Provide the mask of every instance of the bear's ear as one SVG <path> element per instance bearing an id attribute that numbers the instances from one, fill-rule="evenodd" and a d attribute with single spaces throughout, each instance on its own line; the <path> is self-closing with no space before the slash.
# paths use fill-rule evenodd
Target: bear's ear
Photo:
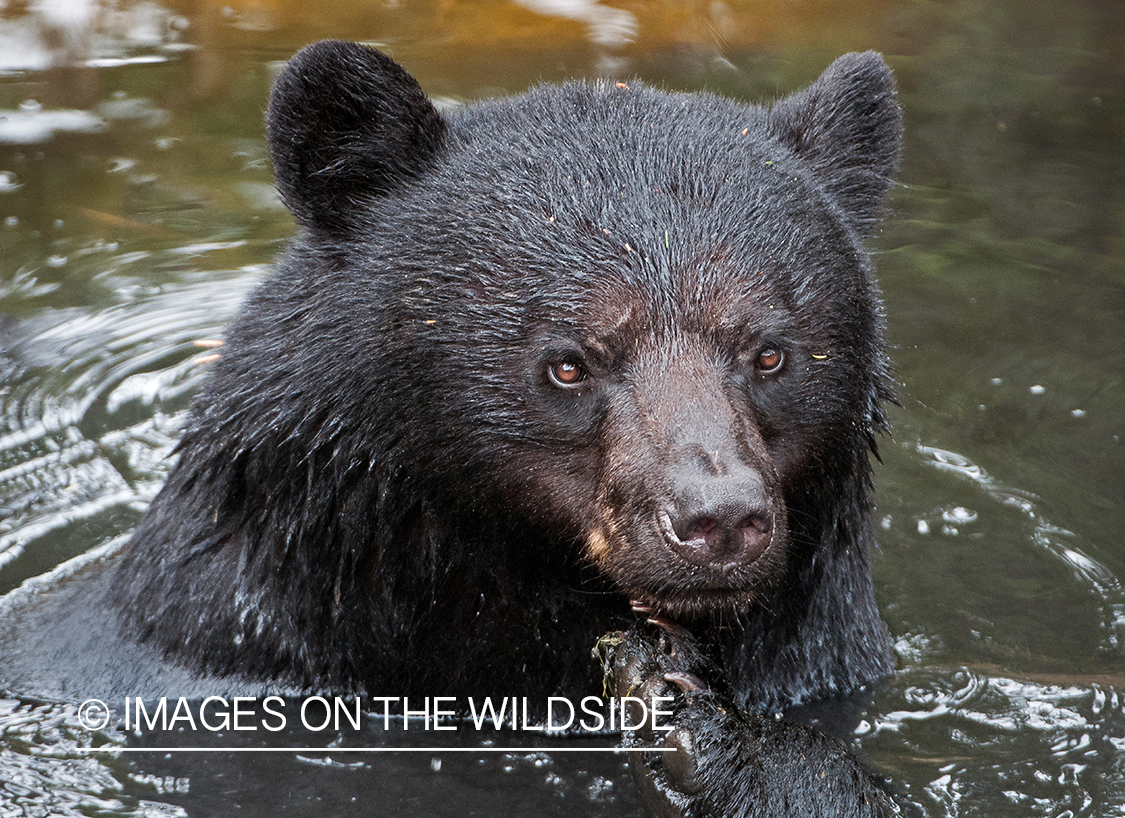
<path id="1" fill-rule="evenodd" d="M 439 148 L 446 124 L 412 76 L 390 58 L 369 47 L 341 41 L 325 41 L 304 48 L 288 64 L 274 85 L 267 113 L 267 134 L 276 181 L 286 203 L 302 226 L 336 232 L 345 229 L 362 198 L 378 195 L 422 173 Z"/>
<path id="2" fill-rule="evenodd" d="M 902 128 L 902 115 L 897 103 L 893 76 L 881 56 L 874 52 L 845 54 L 830 65 L 813 85 L 773 104 L 769 114 L 771 126 L 779 141 L 813 165 L 814 173 L 847 214 L 860 234 L 865 234 L 878 218 L 881 200 L 891 183 L 891 176 L 897 165 Z"/>

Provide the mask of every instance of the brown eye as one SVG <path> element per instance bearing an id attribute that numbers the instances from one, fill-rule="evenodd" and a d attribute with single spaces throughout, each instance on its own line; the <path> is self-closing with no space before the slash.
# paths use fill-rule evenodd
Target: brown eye
<path id="1" fill-rule="evenodd" d="M 550 365 L 548 372 L 549 378 L 554 385 L 564 388 L 573 387 L 585 380 L 588 375 L 581 365 L 570 361 L 565 361 Z"/>
<path id="2" fill-rule="evenodd" d="M 764 374 L 771 374 L 777 372 L 781 367 L 784 361 L 784 356 L 780 349 L 768 347 L 760 351 L 755 364 L 758 371 Z"/>

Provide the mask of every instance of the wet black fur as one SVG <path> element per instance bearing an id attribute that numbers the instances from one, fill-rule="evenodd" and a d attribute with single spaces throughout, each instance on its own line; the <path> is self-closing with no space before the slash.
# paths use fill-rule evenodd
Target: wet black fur
<path id="1" fill-rule="evenodd" d="M 9 617 L 0 636 L 7 652 L 2 684 L 64 696 L 154 696 L 295 689 L 400 696 L 580 696 L 600 693 L 602 678 L 589 650 L 602 633 L 634 623 L 631 598 L 689 625 L 722 678 L 711 680 L 748 713 L 708 712 L 705 697 L 684 715 L 707 777 L 705 792 L 672 805 L 677 814 L 867 814 L 871 783 L 844 751 L 816 734 L 751 715 L 855 690 L 892 670 L 889 637 L 876 609 L 867 555 L 872 543 L 869 457 L 885 424 L 881 403 L 889 397 L 880 297 L 862 241 L 876 219 L 896 161 L 901 123 L 889 70 L 875 53 L 842 56 L 814 85 L 766 109 L 704 94 L 668 94 L 630 83 L 567 84 L 438 114 L 409 75 L 385 56 L 358 45 L 328 42 L 303 50 L 280 76 L 269 107 L 268 133 L 279 189 L 303 228 L 275 272 L 244 304 L 178 446 L 178 463 L 116 562 Z M 654 522 L 684 468 L 720 471 L 735 462 L 759 473 L 774 532 L 763 557 L 720 569 L 677 555 Z M 558 362 L 579 362 L 587 379 L 562 390 L 546 374 Z M 753 367 L 762 348 L 781 350 L 785 365 L 767 377 Z M 833 776 L 827 790 L 808 777 L 807 758 Z"/>
<path id="2" fill-rule="evenodd" d="M 890 644 L 873 599 L 866 553 L 872 541 L 868 455 L 885 420 L 879 403 L 888 396 L 880 302 L 861 240 L 876 217 L 896 160 L 900 119 L 888 70 L 874 53 L 843 56 L 813 87 L 765 109 L 702 94 L 668 94 L 631 84 L 568 84 L 438 115 L 406 72 L 374 50 L 327 42 L 299 53 L 276 84 L 267 127 L 280 190 L 305 229 L 269 280 L 244 304 L 179 447 L 179 463 L 140 524 L 112 585 L 112 601 L 129 633 L 197 671 L 277 681 L 287 686 L 400 695 L 584 694 L 597 682 L 588 651 L 597 635 L 629 618 L 628 594 L 584 555 L 583 515 L 592 514 L 584 476 L 605 468 L 607 447 L 631 445 L 600 436 L 616 380 L 583 398 L 551 392 L 542 381 L 543 362 L 581 333 L 592 303 L 636 302 L 647 316 L 618 339 L 603 368 L 628 367 L 630 350 L 645 348 L 651 370 L 704 331 L 676 284 L 687 270 L 701 293 L 739 293 L 729 336 L 706 336 L 720 371 L 734 370 L 742 333 L 767 333 L 789 350 L 787 379 L 764 386 L 730 378 L 768 452 L 789 469 L 782 486 L 790 536 L 778 576 L 763 577 L 748 610 L 715 614 L 722 626 L 708 631 L 743 706 L 769 708 L 855 689 L 891 670 Z M 661 578 L 673 596 L 681 577 Z"/>

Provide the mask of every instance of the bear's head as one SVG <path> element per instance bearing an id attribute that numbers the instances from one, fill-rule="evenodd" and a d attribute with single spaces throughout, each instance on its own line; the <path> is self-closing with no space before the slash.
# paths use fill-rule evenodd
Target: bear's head
<path id="1" fill-rule="evenodd" d="M 322 406 L 320 424 L 353 437 L 348 454 L 424 501 L 420 519 L 443 518 L 445 529 L 503 544 L 508 560 L 591 564 L 627 596 L 677 616 L 744 608 L 795 559 L 813 561 L 827 531 L 853 524 L 868 513 L 869 453 L 884 422 L 880 402 L 889 395 L 881 305 L 862 239 L 875 221 L 897 159 L 901 121 L 889 70 L 875 53 L 840 57 L 812 86 L 765 109 L 709 95 L 663 93 L 630 81 L 541 87 L 519 96 L 438 113 L 408 73 L 377 50 L 330 41 L 305 49 L 283 70 L 267 114 L 269 141 L 280 192 L 304 229 L 294 254 L 319 260 L 300 284 L 335 311 L 300 342 L 323 345 L 321 369 L 303 375 L 346 403 L 335 420 Z"/>

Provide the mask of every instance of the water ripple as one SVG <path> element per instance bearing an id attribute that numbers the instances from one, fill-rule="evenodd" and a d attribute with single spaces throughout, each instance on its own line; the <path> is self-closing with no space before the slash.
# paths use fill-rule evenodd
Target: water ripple
<path id="1" fill-rule="evenodd" d="M 7 387 L 0 397 L 0 590 L 13 587 L 21 580 L 95 543 L 99 530 L 109 537 L 128 527 L 155 493 L 169 466 L 167 459 L 175 444 L 190 398 L 205 375 L 206 367 L 197 365 L 193 339 L 217 336 L 262 271 L 259 267 L 168 284 L 146 297 L 124 292 L 120 302 L 95 313 L 58 309 L 6 326 L 4 357 Z M 62 535 L 83 525 L 86 537 Z M 61 551 L 48 543 L 64 542 Z"/>
<path id="2" fill-rule="evenodd" d="M 936 447 L 920 445 L 916 449 L 927 458 L 926 462 L 935 467 L 956 474 L 973 482 L 990 497 L 1002 505 L 1016 508 L 1028 517 L 1033 527 L 1030 538 L 1033 543 L 1065 564 L 1072 575 L 1086 586 L 1098 600 L 1102 616 L 1101 626 L 1106 634 L 1106 647 L 1119 652 L 1125 652 L 1125 589 L 1118 578 L 1104 565 L 1068 542 L 1074 536 L 1072 532 L 1052 524 L 1039 513 L 1034 495 L 1005 486 L 994 479 L 983 469 L 962 455 Z"/>
<path id="3" fill-rule="evenodd" d="M 112 734 L 92 733 L 82 727 L 77 716 L 77 706 L 70 704 L 51 704 L 13 699 L 0 699 L 0 771 L 0 816 L 57 816 L 67 818 L 108 813 L 128 815 L 152 815 L 136 798 L 122 799 L 122 786 L 111 767 L 87 753 L 74 752 L 76 748 L 122 742 L 121 738 Z"/>
<path id="4" fill-rule="evenodd" d="M 1041 815 L 1120 815 L 1115 806 L 1125 806 L 1120 744 L 1111 737 L 1120 734 L 1125 718 L 1120 691 L 1104 685 L 1015 679 L 968 668 L 950 669 L 915 667 L 899 672 L 894 688 L 883 692 L 859 734 L 865 753 L 885 769 L 906 766 L 923 771 L 903 779 L 926 782 L 905 794 L 928 815 L 991 818 L 1004 801 L 1018 808 L 1010 814 Z M 1103 807 L 1091 813 L 1094 803 Z"/>

